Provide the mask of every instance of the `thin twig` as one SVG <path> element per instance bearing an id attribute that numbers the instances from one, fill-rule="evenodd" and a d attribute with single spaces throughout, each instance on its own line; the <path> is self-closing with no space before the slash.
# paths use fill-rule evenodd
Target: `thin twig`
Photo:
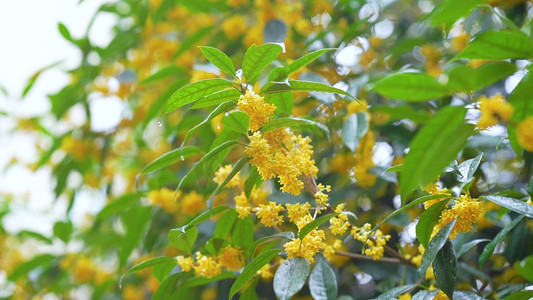
<path id="1" fill-rule="evenodd" d="M 373 257 L 360 254 L 345 252 L 339 251 L 335 251 L 335 254 L 352 258 L 360 260 L 374 261 L 379 262 L 383 262 L 399 264 L 404 264 L 412 266 L 412 264 L 408 263 L 405 261 L 397 258 L 383 257 L 375 261 Z"/>

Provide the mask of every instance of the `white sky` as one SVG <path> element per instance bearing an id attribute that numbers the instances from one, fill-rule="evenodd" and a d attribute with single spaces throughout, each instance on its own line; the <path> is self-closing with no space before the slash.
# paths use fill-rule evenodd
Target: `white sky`
<path id="1" fill-rule="evenodd" d="M 57 27 L 58 22 L 64 23 L 76 39 L 84 34 L 91 17 L 104 0 L 85 0 L 80 5 L 78 0 L 18 0 L 16 1 L 0 1 L 0 85 L 10 93 L 8 99 L 0 92 L 0 110 L 9 113 L 8 117 L 0 117 L 0 193 L 11 193 L 15 194 L 17 212 L 6 218 L 5 227 L 11 231 L 29 229 L 44 233 L 50 233 L 54 221 L 64 215 L 65 205 L 63 200 L 53 205 L 52 187 L 50 177 L 50 170 L 42 169 L 35 173 L 21 167 L 13 167 L 3 172 L 6 165 L 13 156 L 24 162 L 35 162 L 37 153 L 34 148 L 35 140 L 34 136 L 24 133 L 9 134 L 14 125 L 13 117 L 44 115 L 49 109 L 47 95 L 55 92 L 68 83 L 69 78 L 65 71 L 76 66 L 81 58 L 79 51 L 59 34 Z M 103 14 L 98 17 L 92 30 L 89 35 L 91 41 L 98 45 L 106 45 L 111 37 L 111 27 L 116 20 L 109 14 Z M 58 61 L 62 61 L 61 65 L 42 74 L 26 98 L 21 101 L 20 97 L 28 79 L 39 69 Z M 74 209 L 74 217 L 83 215 L 93 203 L 84 199 Z M 88 198 L 93 191 L 89 191 L 82 198 Z"/>

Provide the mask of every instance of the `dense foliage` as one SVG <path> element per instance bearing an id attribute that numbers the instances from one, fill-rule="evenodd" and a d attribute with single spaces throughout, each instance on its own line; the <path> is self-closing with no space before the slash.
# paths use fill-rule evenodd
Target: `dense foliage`
<path id="1" fill-rule="evenodd" d="M 533 3 L 529 1 L 465 0 L 343 0 L 277 1 L 259 0 L 121 0 L 103 5 L 96 14 L 115 14 L 114 39 L 105 47 L 95 46 L 87 36 L 72 36 L 65 25 L 59 24 L 60 34 L 82 51 L 81 65 L 69 71 L 72 82 L 50 97 L 50 115 L 18 120 L 17 129 L 38 135 L 40 158 L 28 168 L 51 170 L 56 199 L 69 203 L 63 219 L 55 223 L 50 237 L 33 231 L 8 232 L 0 226 L 0 267 L 8 278 L 0 288 L 2 298 L 37 299 L 56 296 L 62 299 L 280 299 L 300 298 L 329 299 L 528 299 L 533 291 L 525 289 L 533 283 L 533 170 Z M 119 124 L 108 130 L 95 129 L 95 111 L 90 103 L 103 99 L 119 99 L 125 108 Z M 103 209 L 83 222 L 71 219 L 70 210 L 88 189 L 109 199 Z M 2 194 L 0 219 L 12 213 L 19 197 Z M 30 90 L 42 69 L 29 82 L 24 95 Z"/>

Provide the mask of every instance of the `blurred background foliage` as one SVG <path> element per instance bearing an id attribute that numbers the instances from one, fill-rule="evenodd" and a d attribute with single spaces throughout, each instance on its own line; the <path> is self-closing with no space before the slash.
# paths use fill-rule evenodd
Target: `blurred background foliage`
<path id="1" fill-rule="evenodd" d="M 59 33 L 83 53 L 79 66 L 69 71 L 71 82 L 49 98 L 50 114 L 17 121 L 17 131 L 33 132 L 38 138 L 39 159 L 27 167 L 33 170 L 51 169 L 56 200 L 69 203 L 62 219 L 55 222 L 51 236 L 32 231 L 9 232 L 0 226 L 0 268 L 2 276 L 0 297 L 16 299 L 149 299 L 163 285 L 170 298 L 226 299 L 238 272 L 220 280 L 165 280 L 180 270 L 175 259 L 155 261 L 154 266 L 126 276 L 119 289 L 119 279 L 133 265 L 158 257 L 173 257 L 190 253 L 169 240 L 169 230 L 183 226 L 208 209 L 207 201 L 217 186 L 210 177 L 197 177 L 177 187 L 179 182 L 204 154 L 224 141 L 237 139 L 238 133 L 225 127 L 221 114 L 209 117 L 215 102 L 196 109 L 189 107 L 162 116 L 166 101 L 177 89 L 195 81 L 225 77 L 201 53 L 199 46 L 214 46 L 227 54 L 238 67 L 251 44 L 282 43 L 284 50 L 267 70 L 290 63 L 313 51 L 335 47 L 289 77 L 336 87 L 359 99 L 359 103 L 339 94 L 316 92 L 283 93 L 285 101 L 271 97 L 266 100 L 289 105 L 276 111 L 277 116 L 308 117 L 327 126 L 330 136 L 309 128 L 301 130 L 312 139 L 319 182 L 331 185 L 330 205 L 345 203 L 345 209 L 357 215 L 356 225 L 375 224 L 413 199 L 445 188 L 455 195 L 467 194 L 473 197 L 504 196 L 503 207 L 481 198 L 480 213 L 473 231 L 461 233 L 454 239 L 452 247 L 468 251 L 458 258 L 455 290 L 465 292 L 460 299 L 527 299 L 530 295 L 523 291 L 533 281 L 533 244 L 530 208 L 511 209 L 505 199 L 526 202 L 532 195 L 533 122 L 518 126 L 533 115 L 533 80 L 530 73 L 533 54 L 532 1 L 514 0 L 441 1 L 421 0 L 194 0 L 123 0 L 102 5 L 96 14 L 112 14 L 117 16 L 113 39 L 105 48 L 94 45 L 87 35 L 73 36 L 65 25 L 58 24 Z M 422 255 L 416 225 L 425 209 L 420 204 L 401 211 L 380 225 L 380 231 L 391 236 L 387 244 L 407 263 L 368 260 L 361 257 L 362 243 L 346 236 L 337 251 L 347 254 L 326 256 L 333 269 L 340 299 L 369 299 L 401 285 L 404 289 L 383 297 L 407 299 L 416 294 L 429 300 L 436 295 L 434 275 L 418 276 L 412 258 Z M 420 157 L 422 173 L 412 187 L 401 176 L 417 163 L 404 162 L 409 148 L 413 149 L 413 139 L 425 124 L 433 124 L 437 136 L 446 131 L 447 122 L 435 122 L 437 114 L 450 106 L 463 106 L 467 122 L 479 125 L 474 133 L 472 125 L 460 146 L 453 146 L 454 140 L 464 138 L 452 131 L 443 144 L 433 144 L 426 156 L 448 168 L 423 166 L 424 156 Z M 312 195 L 294 196 L 281 192 L 277 181 L 265 182 L 255 205 L 269 201 L 285 204 L 313 202 Z M 88 214 L 84 220 L 71 220 L 70 211 L 86 190 L 107 198 L 107 203 L 95 214 Z M 243 299 L 269 299 L 275 297 L 271 278 L 254 278 L 250 292 L 241 294 Z M 204 250 L 221 219 L 217 215 L 197 226 L 195 249 Z M 277 233 L 273 229 L 239 219 L 226 230 L 255 226 L 251 241 Z M 18 195 L 0 195 L 0 219 L 20 208 Z M 213 206 L 234 206 L 235 190 L 223 189 L 214 199 Z M 181 147 L 187 138 L 186 145 L 197 147 L 154 166 L 153 160 Z M 233 164 L 243 155 L 242 151 L 231 151 L 223 164 Z M 312 297 L 307 285 L 294 297 L 301 299 Z M 22 94 L 26 95 L 44 69 L 35 74 Z M 437 190 L 416 189 L 438 180 Z M 120 114 L 109 112 L 106 103 L 120 106 Z M 256 92 L 269 80 L 263 75 L 255 85 Z M 193 126 L 206 121 L 192 136 L 186 136 Z M 434 227 L 443 208 L 427 223 Z M 328 234 L 325 241 L 333 246 L 335 237 Z M 495 240 L 492 252 L 484 245 Z M 486 250 L 485 262 L 478 261 Z M 511 113 L 502 110 L 509 105 Z"/>

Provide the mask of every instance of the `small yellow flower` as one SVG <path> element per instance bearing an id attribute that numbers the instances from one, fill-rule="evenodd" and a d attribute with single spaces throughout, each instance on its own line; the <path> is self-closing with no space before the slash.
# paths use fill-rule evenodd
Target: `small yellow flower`
<path id="1" fill-rule="evenodd" d="M 244 192 L 243 192 L 234 198 L 235 202 L 236 210 L 238 213 L 238 217 L 242 219 L 243 219 L 248 216 L 251 215 L 252 208 L 249 203 L 246 197 Z"/>
<path id="2" fill-rule="evenodd" d="M 221 265 L 215 258 L 207 256 L 202 255 L 200 252 L 196 252 L 196 265 L 193 266 L 195 273 L 195 275 L 203 277 L 210 278 L 217 276 L 221 273 Z"/>
<path id="3" fill-rule="evenodd" d="M 237 103 L 237 108 L 242 111 L 246 113 L 250 116 L 250 130 L 254 132 L 260 129 L 264 124 L 272 119 L 271 115 L 275 112 L 276 108 L 273 104 L 267 103 L 264 98 L 256 94 L 252 90 L 247 90 L 245 94 L 241 95 Z"/>
<path id="4" fill-rule="evenodd" d="M 489 98 L 485 96 L 480 97 L 480 106 L 481 116 L 478 122 L 477 126 L 481 129 L 485 129 L 494 125 L 495 125 L 501 122 L 499 121 L 508 122 L 513 114 L 514 108 L 505 99 L 502 95 L 498 94 L 494 96 Z"/>
<path id="5" fill-rule="evenodd" d="M 283 206 L 274 202 L 270 202 L 266 205 L 262 204 L 258 207 L 254 209 L 258 218 L 260 219 L 261 223 L 267 227 L 270 227 L 280 225 L 284 222 L 283 217 L 278 214 L 283 210 Z"/>
<path id="6" fill-rule="evenodd" d="M 363 112 L 368 112 L 368 103 L 364 100 L 360 100 L 358 101 L 353 101 L 348 104 L 346 108 L 347 109 L 347 113 L 348 115 Z"/>
<path id="7" fill-rule="evenodd" d="M 311 205 L 308 203 L 303 204 L 297 203 L 295 204 L 287 204 L 285 205 L 287 210 L 288 217 L 290 221 L 290 222 L 295 223 L 305 216 L 310 214 L 309 213 L 309 209 Z"/>
<path id="8" fill-rule="evenodd" d="M 187 272 L 193 269 L 194 262 L 192 258 L 192 257 L 177 256 L 177 260 L 178 264 L 182 268 L 182 272 Z"/>
<path id="9" fill-rule="evenodd" d="M 194 191 L 192 191 L 184 196 L 181 200 L 180 198 L 181 210 L 182 212 L 187 215 L 193 215 L 202 211 L 206 208 L 205 199 L 202 195 L 199 194 Z"/>
<path id="10" fill-rule="evenodd" d="M 257 273 L 264 279 L 268 279 L 273 278 L 273 274 L 271 270 L 271 264 L 265 264 Z"/>
<path id="11" fill-rule="evenodd" d="M 386 243 L 391 237 L 390 235 L 384 235 L 380 230 L 376 230 L 373 236 L 370 236 L 371 230 L 371 226 L 369 223 L 365 223 L 362 227 L 353 227 L 351 232 L 355 239 L 366 244 L 367 248 L 365 249 L 364 254 L 368 256 L 372 256 L 375 261 L 383 257 L 384 251 L 384 247 Z"/>
<path id="12" fill-rule="evenodd" d="M 245 262 L 245 258 L 242 250 L 238 247 L 233 247 L 229 245 L 220 250 L 218 257 L 220 264 L 225 267 L 229 270 L 235 270 L 233 271 L 240 270 L 244 266 Z"/>
<path id="13" fill-rule="evenodd" d="M 321 230 L 315 229 L 309 233 L 301 241 L 299 238 L 295 238 L 285 244 L 284 247 L 289 259 L 295 257 L 302 257 L 308 260 L 310 264 L 314 262 L 314 256 L 321 250 L 323 242 L 325 239 L 325 233 Z"/>
<path id="14" fill-rule="evenodd" d="M 519 123 L 517 129 L 517 136 L 519 144 L 526 150 L 530 152 L 533 152 L 533 116 L 530 116 Z"/>
<path id="15" fill-rule="evenodd" d="M 232 170 L 232 166 L 230 165 L 224 165 L 226 166 L 222 166 L 215 172 L 215 176 L 213 179 L 214 182 L 218 184 L 222 184 L 226 179 L 228 177 Z M 226 184 L 226 188 L 227 187 L 231 188 L 240 185 L 240 172 L 237 172 L 233 178 Z"/>
<path id="16" fill-rule="evenodd" d="M 473 228 L 472 224 L 476 221 L 483 212 L 482 209 L 481 202 L 474 198 L 474 199 L 467 195 L 461 195 L 455 202 L 454 206 L 450 209 L 446 209 L 442 212 L 438 223 L 433 230 L 433 234 L 435 234 L 443 228 L 447 224 L 451 222 L 455 219 L 457 220 L 448 238 L 453 239 L 460 233 L 470 232 Z"/>
<path id="17" fill-rule="evenodd" d="M 329 192 L 331 191 L 331 186 L 327 185 L 327 186 L 322 185 L 324 184 L 319 183 L 317 186 L 317 191 L 314 196 L 315 198 L 316 203 L 321 206 L 327 206 L 329 197 L 328 195 L 324 193 L 324 191 Z"/>

